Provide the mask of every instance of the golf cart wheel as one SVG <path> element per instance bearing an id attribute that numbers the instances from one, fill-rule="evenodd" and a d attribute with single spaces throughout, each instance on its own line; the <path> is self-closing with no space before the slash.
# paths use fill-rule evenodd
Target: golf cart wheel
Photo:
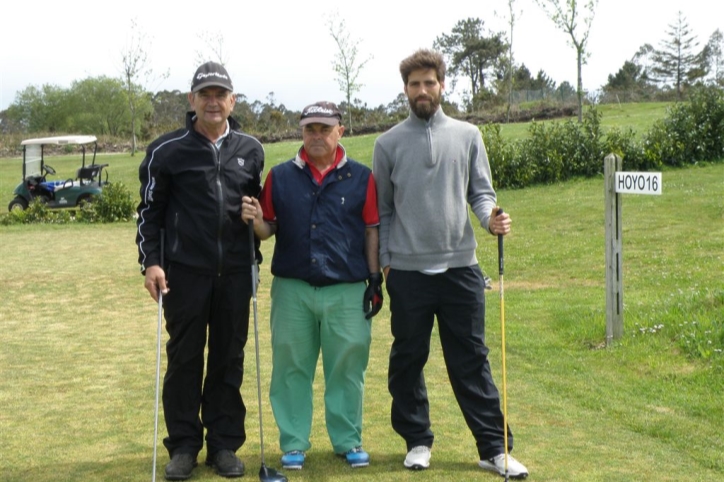
<path id="1" fill-rule="evenodd" d="M 15 210 L 22 211 L 28 208 L 28 204 L 26 200 L 20 197 L 16 197 L 9 203 L 8 207 L 8 211 L 13 211 Z"/>

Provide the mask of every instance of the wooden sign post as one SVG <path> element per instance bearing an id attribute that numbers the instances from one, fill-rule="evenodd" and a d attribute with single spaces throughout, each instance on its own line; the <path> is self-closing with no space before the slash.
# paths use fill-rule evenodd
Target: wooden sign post
<path id="1" fill-rule="evenodd" d="M 660 172 L 622 172 L 622 159 L 616 155 L 610 154 L 604 160 L 605 196 L 606 280 L 606 343 L 607 347 L 614 339 L 622 338 L 623 332 L 623 266 L 622 215 L 621 193 L 661 195 L 662 189 L 662 177 Z"/>

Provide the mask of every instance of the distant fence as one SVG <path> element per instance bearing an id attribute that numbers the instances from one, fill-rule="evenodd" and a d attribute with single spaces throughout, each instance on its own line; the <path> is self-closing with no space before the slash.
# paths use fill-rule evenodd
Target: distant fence
<path id="1" fill-rule="evenodd" d="M 576 92 L 554 90 L 542 89 L 540 90 L 523 90 L 513 91 L 511 97 L 511 105 L 517 105 L 529 102 L 544 101 L 563 104 L 571 103 L 576 101 Z"/>

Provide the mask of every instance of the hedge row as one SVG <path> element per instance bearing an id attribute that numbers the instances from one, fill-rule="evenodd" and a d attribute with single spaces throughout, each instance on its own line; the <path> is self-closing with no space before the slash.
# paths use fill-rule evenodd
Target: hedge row
<path id="1" fill-rule="evenodd" d="M 601 127 L 601 114 L 593 107 L 585 115 L 582 123 L 567 121 L 563 123 L 532 123 L 529 129 L 529 137 L 521 140 L 507 141 L 501 137 L 499 124 L 484 125 L 481 130 L 491 163 L 492 174 L 497 188 L 521 188 L 535 184 L 560 182 L 575 177 L 592 177 L 603 173 L 603 158 L 611 152 L 622 157 L 625 170 L 643 171 L 659 169 L 663 166 L 683 166 L 705 161 L 720 162 L 724 159 L 724 90 L 710 87 L 704 87 L 693 92 L 689 102 L 677 104 L 670 109 L 666 117 L 656 122 L 650 130 L 638 139 L 631 128 L 614 128 L 603 134 Z"/>

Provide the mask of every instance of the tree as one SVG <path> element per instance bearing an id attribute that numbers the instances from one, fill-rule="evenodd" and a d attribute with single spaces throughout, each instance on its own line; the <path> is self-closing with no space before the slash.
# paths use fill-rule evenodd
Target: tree
<path id="1" fill-rule="evenodd" d="M 153 105 L 153 114 L 151 118 L 150 130 L 156 135 L 174 130 L 185 124 L 185 115 L 189 108 L 187 91 L 183 92 L 179 90 L 168 91 L 164 90 L 154 94 L 151 101 Z M 238 97 L 235 107 L 235 112 L 238 104 Z"/>
<path id="2" fill-rule="evenodd" d="M 586 0 L 586 4 L 582 4 L 582 0 L 535 0 L 558 29 L 569 35 L 570 41 L 576 52 L 577 68 L 578 123 L 582 122 L 583 87 L 582 78 L 582 68 L 590 54 L 587 50 L 587 46 L 590 30 L 598 0 Z M 579 29 L 581 22 L 583 27 Z"/>
<path id="3" fill-rule="evenodd" d="M 661 48 L 654 51 L 652 73 L 656 80 L 662 83 L 672 83 L 677 94 L 677 98 L 681 99 L 684 85 L 690 84 L 706 75 L 705 59 L 706 55 L 705 51 L 697 53 L 693 50 L 700 44 L 692 32 L 684 15 L 679 11 L 675 22 L 669 25 L 666 33 L 668 37 L 661 42 Z"/>
<path id="4" fill-rule="evenodd" d="M 8 107 L 6 115 L 14 124 L 29 132 L 42 132 L 57 133 L 70 131 L 68 120 L 72 112 L 72 107 L 68 100 L 68 90 L 48 83 L 39 88 L 35 86 L 29 86 L 17 94 L 14 102 Z"/>
<path id="5" fill-rule="evenodd" d="M 228 60 L 228 53 L 225 44 L 225 38 L 219 29 L 214 31 L 203 31 L 197 34 L 197 38 L 200 42 L 202 49 L 196 51 L 196 65 L 195 67 L 209 61 L 213 61 L 225 66 Z"/>
<path id="6" fill-rule="evenodd" d="M 119 136 L 125 133 L 129 120 L 126 95 L 123 83 L 120 79 L 101 76 L 99 77 L 90 77 L 72 83 L 69 93 L 69 102 L 73 107 L 73 111 L 69 118 L 74 132 L 86 134 Z"/>
<path id="7" fill-rule="evenodd" d="M 507 46 L 502 33 L 485 32 L 483 19 L 475 18 L 467 18 L 456 23 L 450 34 L 443 34 L 437 37 L 433 44 L 433 48 L 440 51 L 447 57 L 448 71 L 452 76 L 462 76 L 470 79 L 471 92 L 471 98 L 474 99 L 486 89 L 486 79 L 489 75 L 493 75 L 496 69 L 505 65 L 502 58 L 505 54 Z"/>
<path id="8" fill-rule="evenodd" d="M 129 117 L 125 90 L 121 79 L 102 76 L 73 81 L 69 90 L 52 85 L 44 85 L 40 88 L 30 86 L 18 94 L 15 101 L 8 109 L 8 118 L 25 132 L 64 133 L 119 136 L 127 133 Z M 150 106 L 146 105 L 143 110 L 150 111 Z"/>
<path id="9" fill-rule="evenodd" d="M 713 84 L 724 88 L 724 36 L 718 28 L 710 38 L 707 44 L 707 60 L 709 65 L 710 81 Z"/>
<path id="10" fill-rule="evenodd" d="M 551 91 L 556 89 L 556 84 L 543 70 L 539 70 L 535 78 L 531 73 L 524 63 L 513 70 L 513 85 L 515 90 L 536 90 Z"/>
<path id="11" fill-rule="evenodd" d="M 509 31 L 508 44 L 508 54 L 505 77 L 508 94 L 507 96 L 506 117 L 506 123 L 510 123 L 510 112 L 512 100 L 513 86 L 513 69 L 514 61 L 513 48 L 514 30 L 515 22 L 517 17 L 514 8 L 515 0 L 508 0 L 508 13 L 509 11 L 508 20 Z M 522 11 L 518 14 L 522 16 Z"/>
<path id="12" fill-rule="evenodd" d="M 346 26 L 344 19 L 340 18 L 337 13 L 327 19 L 327 25 L 330 36 L 334 39 L 337 49 L 332 65 L 337 77 L 337 81 L 341 91 L 344 93 L 347 106 L 352 106 L 352 97 L 364 86 L 357 80 L 364 66 L 374 57 L 371 55 L 360 61 L 359 54 L 359 48 L 360 40 L 351 38 L 350 34 Z M 352 109 L 347 109 L 350 134 L 353 133 L 352 116 Z"/>
<path id="13" fill-rule="evenodd" d="M 560 98 L 561 102 L 565 102 L 566 99 L 576 94 L 576 91 L 570 83 L 565 81 L 560 84 L 556 90 L 556 95 Z"/>
<path id="14" fill-rule="evenodd" d="M 145 33 L 138 25 L 135 18 L 131 20 L 130 37 L 124 49 L 121 53 L 122 61 L 122 79 L 126 93 L 128 106 L 130 114 L 131 132 L 131 156 L 135 155 L 137 145 L 136 138 L 139 120 L 143 113 L 142 107 L 148 104 L 149 95 L 146 91 L 144 85 L 149 81 L 153 74 L 153 70 L 148 64 L 148 53 L 146 49 L 150 42 Z M 161 75 L 165 78 L 168 74 Z"/>
<path id="15" fill-rule="evenodd" d="M 650 99 L 656 92 L 656 86 L 651 82 L 647 72 L 649 68 L 646 61 L 641 62 L 642 57 L 637 53 L 631 60 L 625 61 L 621 68 L 614 74 L 609 74 L 607 82 L 602 88 L 603 92 L 617 101 L 634 101 L 638 99 Z M 646 52 L 640 49 L 639 53 Z M 624 96 L 622 100 L 620 96 Z"/>
<path id="16" fill-rule="evenodd" d="M 653 58 L 655 50 L 652 45 L 647 43 L 641 46 L 631 60 L 635 65 L 640 67 L 641 71 L 640 75 L 642 80 L 648 83 L 653 81 L 653 76 L 652 71 L 654 63 L 653 62 Z"/>
<path id="17" fill-rule="evenodd" d="M 388 116 L 393 120 L 398 122 L 402 120 L 408 115 L 409 111 L 409 102 L 407 97 L 404 92 L 400 92 L 396 98 L 386 106 L 385 111 Z"/>
<path id="18" fill-rule="evenodd" d="M 632 62 L 627 60 L 615 75 L 609 74 L 607 83 L 603 88 L 607 91 L 634 91 L 639 84 L 642 72 L 642 67 Z"/>

